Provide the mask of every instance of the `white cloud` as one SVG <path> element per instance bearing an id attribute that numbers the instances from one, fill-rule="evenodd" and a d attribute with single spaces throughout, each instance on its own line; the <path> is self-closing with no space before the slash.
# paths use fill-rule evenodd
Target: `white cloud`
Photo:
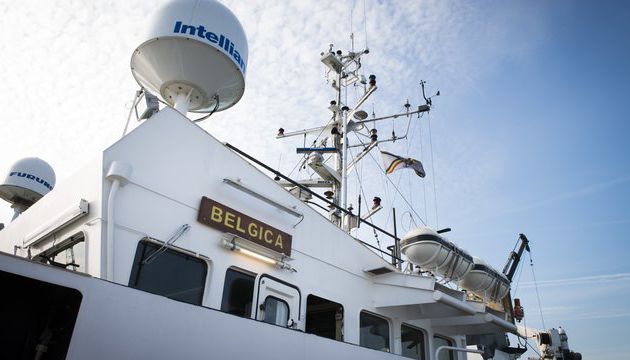
<path id="1" fill-rule="evenodd" d="M 86 161 L 117 139 L 122 131 L 131 98 L 137 87 L 129 72 L 129 59 L 134 47 L 140 43 L 148 15 L 164 1 L 153 2 L 137 1 L 80 2 L 66 0 L 51 2 L 2 2 L 3 21 L 0 25 L 0 51 L 8 55 L 2 57 L 0 71 L 4 86 L 0 90 L 0 98 L 5 100 L 0 138 L 0 168 L 6 168 L 13 160 L 28 156 L 39 156 L 52 164 L 61 181 Z M 250 52 L 245 95 L 239 104 L 228 111 L 216 114 L 202 125 L 217 137 L 255 153 L 266 162 L 276 164 L 280 153 L 291 154 L 296 142 L 273 139 L 277 128 L 296 129 L 318 125 L 329 118 L 326 107 L 333 94 L 324 81 L 319 55 L 331 41 L 345 48 L 349 46 L 350 18 L 351 10 L 357 48 L 364 45 L 363 2 L 356 2 L 353 11 L 351 2 L 325 1 L 271 1 L 259 2 L 225 1 L 242 23 L 248 36 Z M 386 2 L 366 1 L 368 45 L 372 51 L 364 62 L 365 71 L 377 74 L 380 88 L 366 107 L 370 110 L 372 101 L 378 115 L 398 111 L 407 97 L 415 105 L 420 104 L 418 82 L 428 78 L 431 89 L 461 89 L 473 86 L 476 77 L 492 68 L 492 64 L 508 53 L 506 44 L 508 33 L 496 31 L 501 24 L 484 21 L 483 9 L 472 3 L 435 1 L 417 2 Z M 456 161 L 470 181 L 453 182 L 451 169 L 435 168 L 446 187 L 469 186 L 498 168 L 495 160 L 486 159 L 484 168 L 468 165 L 471 161 L 455 154 Z M 453 160 L 453 155 L 473 139 L 461 139 L 459 148 L 436 153 L 438 165 Z M 285 155 L 282 170 L 288 172 L 299 158 Z M 387 123 L 378 128 L 384 136 L 392 131 Z M 439 139 L 445 129 L 438 123 L 434 136 Z M 378 171 L 373 165 L 365 167 L 365 174 Z M 246 130 L 253 126 L 259 129 L 254 136 Z M 412 145 L 408 152 L 419 154 L 417 145 Z M 396 151 L 399 145 L 390 145 Z"/>
<path id="2" fill-rule="evenodd" d="M 610 282 L 615 282 L 630 281 L 630 273 L 617 273 L 615 274 L 609 274 L 579 277 L 538 281 L 537 283 L 531 282 L 524 282 L 519 285 L 520 288 L 532 288 L 536 286 L 541 287 L 551 287 L 566 286 L 581 285 L 579 286 L 603 284 Z"/>

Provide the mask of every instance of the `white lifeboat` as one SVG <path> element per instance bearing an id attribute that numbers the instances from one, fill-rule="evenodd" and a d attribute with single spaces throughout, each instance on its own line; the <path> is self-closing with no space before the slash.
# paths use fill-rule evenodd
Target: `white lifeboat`
<path id="1" fill-rule="evenodd" d="M 480 297 L 494 301 L 500 301 L 508 294 L 510 287 L 510 282 L 506 277 L 477 257 L 473 257 L 474 266 L 471 271 L 462 278 L 460 282 L 460 286 Z"/>
<path id="2" fill-rule="evenodd" d="M 401 251 L 413 264 L 417 265 L 426 270 L 432 271 L 445 278 L 453 280 L 459 280 L 471 271 L 473 267 L 473 261 L 472 256 L 428 227 L 422 227 L 411 230 L 401 240 Z"/>

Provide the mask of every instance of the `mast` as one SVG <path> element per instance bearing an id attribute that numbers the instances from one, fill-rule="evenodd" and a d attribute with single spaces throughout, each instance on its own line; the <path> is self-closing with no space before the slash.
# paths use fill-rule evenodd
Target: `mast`
<path id="1" fill-rule="evenodd" d="M 344 53 L 340 50 L 334 50 L 334 45 L 330 44 L 328 50 L 321 53 L 320 61 L 326 66 L 326 80 L 335 91 L 335 96 L 328 108 L 332 113 L 331 124 L 286 133 L 281 127 L 276 138 L 283 138 L 292 136 L 312 134 L 318 137 L 310 147 L 297 148 L 297 153 L 305 155 L 302 165 L 308 165 L 321 178 L 301 181 L 298 183 L 308 187 L 328 188 L 324 193 L 334 206 L 329 206 L 329 217 L 331 221 L 348 232 L 358 224 L 357 216 L 345 214 L 336 207 L 348 210 L 348 172 L 372 150 L 380 143 L 404 139 L 407 135 L 397 136 L 393 133 L 391 138 L 379 140 L 376 129 L 367 130 L 366 124 L 388 119 L 407 118 L 430 110 L 430 99 L 413 111 L 409 111 L 411 106 L 406 102 L 406 112 L 377 118 L 368 119 L 368 114 L 360 108 L 377 89 L 375 75 L 364 76 L 360 72 L 362 66 L 361 57 L 369 53 L 368 49 Z M 363 93 L 353 106 L 342 101 L 342 93 L 350 86 L 360 88 Z M 368 133 L 363 136 L 369 139 L 366 143 L 362 142 L 352 145 L 349 140 L 348 132 L 359 132 L 363 130 Z M 280 180 L 280 184 L 304 201 L 309 201 L 310 197 L 306 196 L 290 182 Z M 350 148 L 363 147 L 350 164 L 348 158 Z M 323 154 L 333 154 L 334 162 L 330 168 L 325 163 Z"/>

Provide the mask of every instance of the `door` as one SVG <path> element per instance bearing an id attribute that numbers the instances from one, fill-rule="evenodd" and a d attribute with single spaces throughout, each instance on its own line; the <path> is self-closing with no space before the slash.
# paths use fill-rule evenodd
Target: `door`
<path id="1" fill-rule="evenodd" d="M 258 288 L 256 314 L 256 319 L 262 321 L 283 327 L 298 328 L 301 318 L 301 293 L 297 287 L 282 280 L 278 279 L 266 274 L 262 274 L 258 281 Z"/>

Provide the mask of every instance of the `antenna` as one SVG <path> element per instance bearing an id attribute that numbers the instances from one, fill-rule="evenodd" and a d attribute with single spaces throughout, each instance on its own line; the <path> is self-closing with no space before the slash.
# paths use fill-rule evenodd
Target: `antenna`
<path id="1" fill-rule="evenodd" d="M 10 203 L 15 212 L 14 219 L 20 214 L 40 199 L 54 188 L 56 179 L 54 171 L 50 165 L 41 159 L 34 157 L 28 157 L 15 162 L 10 168 L 4 180 L 0 184 L 0 198 Z"/>
<path id="2" fill-rule="evenodd" d="M 211 0 L 197 0 L 193 1 L 173 1 L 162 8 L 154 18 L 146 40 L 134 52 L 131 59 L 131 71 L 138 84 L 186 116 L 187 111 L 203 113 L 225 110 L 238 102 L 244 93 L 248 51 L 248 47 L 245 32 L 235 15 L 222 4 Z"/>

